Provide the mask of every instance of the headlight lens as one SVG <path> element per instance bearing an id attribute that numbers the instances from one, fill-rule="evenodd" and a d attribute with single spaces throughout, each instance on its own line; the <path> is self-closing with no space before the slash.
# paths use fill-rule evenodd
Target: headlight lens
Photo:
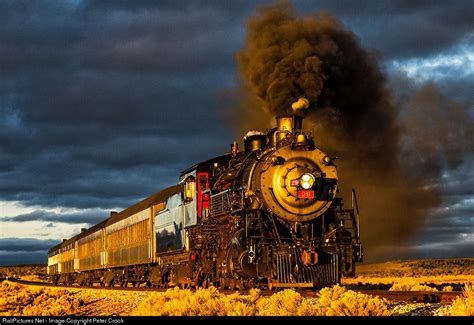
<path id="1" fill-rule="evenodd" d="M 314 186 L 315 179 L 314 175 L 307 173 L 301 177 L 301 181 L 300 182 L 301 186 L 305 189 L 309 189 Z"/>

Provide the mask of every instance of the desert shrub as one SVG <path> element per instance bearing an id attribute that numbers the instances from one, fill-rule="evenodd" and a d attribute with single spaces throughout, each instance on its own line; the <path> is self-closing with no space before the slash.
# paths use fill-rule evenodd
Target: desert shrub
<path id="1" fill-rule="evenodd" d="M 425 285 L 423 285 L 413 281 L 404 281 L 406 282 L 402 282 L 394 283 L 392 286 L 389 290 L 390 291 L 438 291 L 436 288 Z"/>
<path id="2" fill-rule="evenodd" d="M 454 291 L 453 287 L 449 285 L 448 286 L 444 286 L 442 290 L 444 292 L 450 292 Z"/>
<path id="3" fill-rule="evenodd" d="M 452 303 L 449 314 L 452 316 L 474 316 L 474 285 L 468 283 L 463 290 L 463 296 L 459 297 Z"/>
<path id="4" fill-rule="evenodd" d="M 363 294 L 358 292 L 351 291 L 337 285 L 330 288 L 325 288 L 320 291 L 319 296 L 313 309 L 314 311 L 314 315 L 329 316 L 387 316 L 391 314 L 387 301 L 381 298 Z"/>
<path id="5" fill-rule="evenodd" d="M 73 315 L 79 306 L 83 305 L 83 301 L 75 297 L 74 293 L 66 290 L 62 290 L 32 287 L 25 287 L 17 284 L 13 284 L 8 282 L 4 282 L 1 287 L 0 304 L 0 310 L 4 311 L 6 316 L 60 316 Z"/>
<path id="6" fill-rule="evenodd" d="M 260 296 L 259 290 L 252 290 L 248 296 L 242 296 L 235 294 L 226 296 L 221 294 L 216 288 L 212 287 L 208 289 L 197 289 L 196 291 L 177 289 L 179 288 L 169 289 L 163 293 L 154 293 L 140 305 L 137 308 L 132 314 L 137 315 L 172 316 L 220 316 L 229 315 L 236 316 L 255 315 L 255 302 Z"/>
<path id="7" fill-rule="evenodd" d="M 269 297 L 264 297 L 258 300 L 256 306 L 258 311 L 258 315 L 265 316 L 284 316 L 299 315 L 298 311 L 301 307 L 304 302 L 304 298 L 298 293 L 293 290 L 285 289 L 287 290 L 280 291 L 274 294 Z"/>
<path id="8" fill-rule="evenodd" d="M 358 315 L 362 316 L 377 315 L 389 315 L 388 305 L 385 300 L 347 290 L 339 286 L 321 290 L 317 299 L 306 299 L 294 290 L 288 289 L 274 293 L 271 297 L 263 297 L 259 289 L 251 289 L 248 295 L 241 295 L 237 293 L 226 295 L 218 292 L 215 288 L 192 290 L 170 289 L 162 293 L 154 293 L 139 305 L 132 315 L 184 316 L 196 315 L 205 316 L 289 316 L 297 315 L 302 316 L 335 315 Z"/>

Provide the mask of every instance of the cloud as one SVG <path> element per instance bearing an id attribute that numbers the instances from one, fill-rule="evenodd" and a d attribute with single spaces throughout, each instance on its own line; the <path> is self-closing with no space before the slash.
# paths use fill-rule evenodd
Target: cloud
<path id="1" fill-rule="evenodd" d="M 207 5 L 196 9 L 192 3 L 179 7 L 140 9 L 128 4 L 86 2 L 73 6 L 63 3 L 46 2 L 29 6 L 21 2 L 1 2 L 0 7 L 6 28 L 0 35 L 0 64 L 2 68 L 0 100 L 0 152 L 0 194 L 4 200 L 17 200 L 30 205 L 80 207 L 123 207 L 175 183 L 180 171 L 198 162 L 226 152 L 233 137 L 221 119 L 213 93 L 231 79 L 234 49 L 233 37 L 239 33 L 238 25 L 225 24 L 232 12 L 226 9 Z"/>
<path id="2" fill-rule="evenodd" d="M 221 118 L 223 109 L 214 96 L 224 87 L 232 86 L 235 73 L 234 55 L 243 43 L 246 17 L 254 11 L 255 4 L 247 2 L 193 1 L 184 2 L 114 1 L 83 1 L 75 4 L 56 2 L 29 3 L 21 1 L 5 1 L 0 4 L 0 13 L 5 29 L 0 35 L 0 64 L 2 71 L 0 78 L 0 154 L 5 158 L 0 161 L 0 194 L 4 199 L 48 206 L 102 207 L 125 206 L 174 183 L 180 171 L 197 162 L 225 152 L 234 138 L 229 126 Z M 411 5 L 395 2 L 361 2 L 354 11 L 354 3 L 324 1 L 313 4 L 295 1 L 299 10 L 330 10 L 354 27 L 363 26 L 358 32 L 364 41 L 374 29 L 383 34 L 383 42 L 372 42 L 379 50 L 403 32 L 387 30 L 392 21 L 410 19 L 430 22 L 442 12 L 453 14 L 460 19 L 461 12 L 470 12 L 472 6 L 457 11 L 462 4 L 437 3 L 435 7 L 420 3 Z M 408 37 L 416 37 L 418 46 L 401 47 L 406 50 L 424 46 L 423 36 L 412 30 Z M 455 27 L 449 17 L 435 21 L 447 29 Z M 459 24 L 453 35 L 464 35 L 467 22 Z M 364 24 L 354 24 L 359 18 L 370 22 L 370 28 L 364 29 Z M 378 17 L 383 12 L 392 13 L 393 17 Z"/>
<path id="3" fill-rule="evenodd" d="M 61 242 L 57 240 L 42 240 L 30 238 L 0 238 L 0 251 L 7 252 L 29 252 L 46 251 L 53 247 Z"/>
<path id="4" fill-rule="evenodd" d="M 19 252 L 10 253 L 2 251 L 0 251 L 0 265 L 5 266 L 13 266 L 31 264 L 40 264 L 47 265 L 47 251 Z"/>
<path id="5" fill-rule="evenodd" d="M 393 60 L 391 69 L 398 71 L 404 72 L 409 78 L 421 83 L 429 81 L 437 81 L 455 76 L 457 79 L 473 81 L 474 77 L 474 32 L 459 42 L 454 48 L 426 57 L 418 57 L 402 60 Z"/>
<path id="6" fill-rule="evenodd" d="M 45 227 L 51 227 L 53 226 L 52 222 L 58 223 L 57 222 L 73 224 L 80 224 L 84 223 L 88 224 L 93 225 L 109 217 L 109 215 L 104 211 L 99 210 L 85 211 L 69 213 L 59 213 L 48 211 L 40 210 L 36 210 L 31 213 L 8 217 L 1 217 L 0 221 L 5 222 L 19 222 L 38 221 L 49 222 Z"/>

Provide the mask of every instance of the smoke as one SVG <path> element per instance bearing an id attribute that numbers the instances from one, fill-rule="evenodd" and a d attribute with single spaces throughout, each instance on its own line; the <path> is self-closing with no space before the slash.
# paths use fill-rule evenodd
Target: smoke
<path id="1" fill-rule="evenodd" d="M 394 122 L 394 110 L 388 100 L 384 77 L 379 70 L 375 58 L 361 48 L 354 34 L 350 31 L 335 17 L 325 13 L 300 18 L 288 2 L 279 2 L 275 5 L 259 7 L 258 15 L 249 19 L 245 46 L 237 55 L 239 70 L 249 93 L 260 99 L 262 107 L 274 116 L 278 116 L 291 114 L 291 103 L 303 96 L 309 97 L 311 104 L 308 114 L 317 114 L 333 129 L 335 124 L 343 126 L 339 131 L 345 138 L 365 143 L 358 154 L 366 156 L 380 155 L 382 149 L 387 165 L 391 163 L 395 154 L 392 143 L 394 137 L 398 139 L 398 129 Z M 360 125 L 364 125 L 365 132 L 361 132 Z"/>
<path id="2" fill-rule="evenodd" d="M 263 129 L 262 116 L 279 116 L 291 114 L 291 103 L 305 95 L 313 103 L 308 110 L 304 129 L 314 129 L 317 144 L 322 150 L 340 158 L 337 162 L 341 192 L 348 205 L 351 188 L 356 188 L 361 212 L 361 234 L 367 261 L 402 258 L 408 254 L 406 248 L 424 226 L 430 211 L 441 203 L 439 189 L 432 186 L 440 176 L 444 168 L 454 168 L 462 162 L 466 150 L 472 152 L 473 122 L 466 109 L 444 98 L 434 85 L 415 86 L 400 78 L 393 81 L 391 86 L 398 89 L 397 96 L 391 94 L 386 79 L 379 69 L 376 58 L 360 46 L 356 36 L 342 24 L 338 18 L 326 13 L 322 13 L 300 17 L 288 2 L 279 2 L 273 5 L 260 7 L 256 16 L 249 18 L 245 47 L 236 55 L 243 86 L 237 93 L 241 101 L 233 115 L 240 117 L 233 121 L 238 131 L 260 124 Z"/>

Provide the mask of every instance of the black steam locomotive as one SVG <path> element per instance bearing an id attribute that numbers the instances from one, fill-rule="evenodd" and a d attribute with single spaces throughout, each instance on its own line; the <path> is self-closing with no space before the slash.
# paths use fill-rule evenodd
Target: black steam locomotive
<path id="1" fill-rule="evenodd" d="M 179 184 L 157 193 L 119 213 L 113 212 L 109 218 L 50 249 L 48 256 L 48 273 L 53 283 L 108 286 L 133 284 L 163 287 L 172 286 L 215 286 L 229 289 L 255 287 L 318 287 L 340 282 L 342 276 L 355 275 L 355 263 L 362 261 L 357 201 L 353 190 L 351 208 L 344 208 L 338 193 L 336 167 L 332 158 L 316 147 L 313 139 L 302 130 L 302 111 L 309 103 L 304 97 L 293 104 L 293 116 L 277 117 L 277 126 L 266 134 L 254 131 L 248 133 L 244 139 L 244 152 L 239 151 L 237 144 L 231 145 L 231 152 L 195 165 L 181 173 Z"/>

